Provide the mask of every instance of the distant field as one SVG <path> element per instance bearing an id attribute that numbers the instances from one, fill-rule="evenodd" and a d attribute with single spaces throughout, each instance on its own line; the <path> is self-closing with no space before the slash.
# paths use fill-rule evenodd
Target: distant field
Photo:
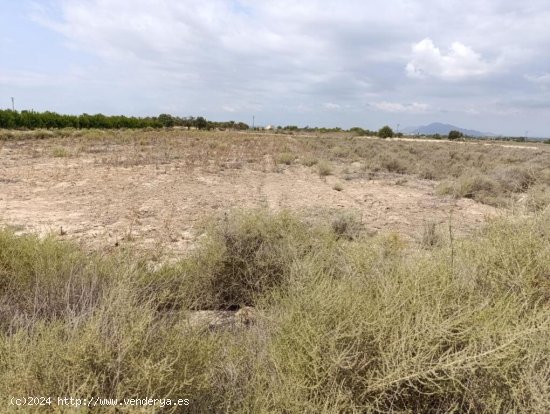
<path id="1" fill-rule="evenodd" d="M 545 205 L 550 184 L 550 147 L 540 144 L 511 145 L 496 143 L 469 143 L 386 140 L 352 136 L 348 134 L 315 136 L 172 130 L 168 131 L 90 131 L 62 131 L 4 132 L 0 184 L 0 220 L 20 231 L 66 233 L 66 237 L 78 240 L 95 248 L 109 248 L 116 244 L 135 244 L 148 248 L 179 253 L 194 245 L 202 219 L 234 209 L 265 207 L 275 211 L 287 209 L 321 220 L 340 212 L 358 215 L 369 233 L 396 231 L 409 239 L 420 240 L 426 223 L 446 228 L 451 215 L 456 233 L 465 234 L 477 229 L 487 216 L 493 216 L 504 209 L 540 209 Z"/>
<path id="2" fill-rule="evenodd" d="M 359 137 L 349 133 L 311 135 L 218 131 L 154 130 L 61 130 L 57 131 L 0 131 L 0 395 L 40 395 L 115 398 L 190 398 L 190 407 L 165 407 L 163 412 L 269 412 L 292 413 L 381 412 L 409 413 L 549 412 L 550 406 L 550 146 L 539 143 L 465 142 Z"/>

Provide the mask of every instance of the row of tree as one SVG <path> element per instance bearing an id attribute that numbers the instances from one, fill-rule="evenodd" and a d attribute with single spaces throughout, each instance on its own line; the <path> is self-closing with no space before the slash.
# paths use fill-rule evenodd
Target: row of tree
<path id="1" fill-rule="evenodd" d="M 108 129 L 131 128 L 145 128 L 182 127 L 202 129 L 209 129 L 216 128 L 244 130 L 250 128 L 246 123 L 232 121 L 224 122 L 209 121 L 203 117 L 179 117 L 166 114 L 162 114 L 157 117 L 129 117 L 121 115 L 113 116 L 108 116 L 101 114 L 66 115 L 48 111 L 44 112 L 26 111 L 0 110 L 0 128 L 10 129 L 71 128 L 83 129 L 94 128 Z"/>
<path id="2" fill-rule="evenodd" d="M 123 128 L 134 129 L 151 127 L 150 128 L 180 127 L 202 129 L 221 129 L 246 130 L 250 128 L 246 123 L 233 121 L 221 122 L 210 121 L 201 116 L 197 117 L 180 117 L 167 114 L 161 114 L 156 117 L 129 117 L 121 115 L 113 116 L 108 116 L 101 114 L 90 115 L 85 113 L 80 115 L 66 115 L 48 111 L 44 112 L 38 112 L 30 110 L 17 111 L 9 110 L 0 110 L 0 128 L 7 129 L 43 129 L 66 128 L 89 129 L 95 128 L 100 129 L 119 129 Z M 378 136 L 382 138 L 389 138 L 395 136 L 404 136 L 400 132 L 396 133 L 387 125 L 377 131 L 373 131 L 358 127 L 350 128 L 348 131 L 360 136 Z M 341 132 L 346 130 L 339 128 L 319 128 L 306 126 L 302 128 L 294 125 L 280 126 L 273 129 L 285 131 Z M 454 130 L 447 135 L 448 140 L 455 140 L 464 138 L 464 133 Z M 440 139 L 444 136 L 436 134 L 429 136 L 435 139 Z M 526 138 L 499 138 L 519 141 Z"/>

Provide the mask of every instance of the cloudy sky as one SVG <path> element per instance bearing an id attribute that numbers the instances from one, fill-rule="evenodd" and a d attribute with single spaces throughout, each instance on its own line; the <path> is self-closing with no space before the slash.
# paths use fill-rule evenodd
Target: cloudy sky
<path id="1" fill-rule="evenodd" d="M 361 127 L 376 129 L 385 124 L 402 128 L 437 121 L 500 134 L 550 136 L 550 2 L 546 0 L 368 0 L 232 0 L 67 0 L 21 1 L 0 0 L 0 107 L 10 107 L 14 95 L 17 109 L 52 110 L 65 113 L 96 113 L 138 115 L 154 115 L 165 112 L 180 116 L 203 115 L 210 119 L 251 122 L 254 114 L 257 124 Z"/>

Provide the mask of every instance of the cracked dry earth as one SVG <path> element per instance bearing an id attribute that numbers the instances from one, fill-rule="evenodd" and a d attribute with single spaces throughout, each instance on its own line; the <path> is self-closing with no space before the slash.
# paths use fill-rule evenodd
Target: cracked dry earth
<path id="1" fill-rule="evenodd" d="M 479 227 L 487 217 L 498 213 L 497 209 L 466 199 L 455 200 L 434 195 L 435 182 L 407 176 L 376 176 L 370 179 L 363 174 L 347 181 L 340 179 L 337 165 L 334 176 L 320 177 L 315 169 L 300 165 L 276 166 L 268 155 L 261 161 L 228 165 L 223 168 L 206 167 L 189 168 L 177 160 L 165 164 L 125 165 L 99 163 L 93 154 L 79 154 L 75 156 L 56 158 L 51 155 L 51 144 L 44 142 L 33 143 L 34 153 L 24 149 L 27 144 L 9 143 L 0 148 L 0 225 L 10 227 L 21 233 L 34 232 L 44 235 L 51 232 L 79 242 L 88 248 L 97 250 L 112 249 L 123 244 L 130 244 L 143 249 L 160 249 L 168 255 L 179 254 L 192 248 L 198 236 L 197 226 L 207 217 L 232 210 L 267 206 L 271 210 L 289 209 L 322 220 L 339 210 L 353 211 L 360 215 L 369 232 L 399 232 L 412 239 L 419 239 L 426 220 L 447 225 L 452 210 L 452 225 L 457 234 L 466 234 Z M 343 191 L 332 189 L 336 182 L 342 183 Z M 345 167 L 358 171 L 360 162 Z M 36 152 L 36 146 L 46 146 L 46 150 Z M 117 151 L 125 151 L 122 145 Z"/>

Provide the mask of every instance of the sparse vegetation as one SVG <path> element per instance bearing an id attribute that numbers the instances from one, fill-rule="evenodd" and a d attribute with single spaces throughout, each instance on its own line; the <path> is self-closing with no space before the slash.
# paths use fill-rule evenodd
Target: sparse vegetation
<path id="1" fill-rule="evenodd" d="M 31 185 L 33 193 L 44 178 L 46 188 L 63 183 L 64 175 L 87 168 L 107 183 L 125 173 L 115 185 L 131 183 L 132 194 L 146 190 L 133 179 L 169 182 L 170 199 L 145 195 L 160 204 L 158 211 L 145 202 L 129 206 L 124 219 L 130 224 L 123 238 L 106 246 L 80 248 L 68 241 L 75 231 L 69 226 L 55 227 L 57 237 L 17 236 L 9 230 L 0 230 L 0 395 L 70 395 L 127 398 L 148 396 L 190 398 L 190 412 L 473 412 L 545 412 L 550 403 L 547 385 L 550 332 L 549 237 L 550 153 L 546 145 L 430 141 L 376 140 L 357 133 L 310 131 L 305 135 L 169 130 L 117 131 L 63 129 L 0 132 L 5 171 L 0 181 L 13 195 L 16 186 Z M 201 212 L 224 205 L 234 190 L 239 204 L 264 205 L 265 209 L 219 214 L 203 225 L 194 220 L 193 247 L 165 260 L 161 249 L 147 250 L 140 245 L 139 222 L 148 229 L 159 227 L 165 244 L 179 246 L 181 228 L 173 224 L 194 203 Z M 464 197 L 500 208 L 509 217 L 468 228 L 437 209 Z M 269 213 L 268 206 L 284 206 L 291 189 L 298 193 L 300 212 Z M 20 166 L 38 166 L 45 156 L 50 173 L 14 174 Z M 76 174 L 64 179 L 76 185 L 67 197 L 78 197 L 87 177 Z M 208 205 L 209 201 L 227 180 L 236 185 Z M 285 169 L 285 174 L 272 174 L 274 163 L 288 165 L 303 164 Z M 386 224 L 404 215 L 403 233 Z M 194 184 L 208 197 L 197 199 L 187 190 Z M 423 216 L 405 215 L 424 204 L 429 205 Z M 410 195 L 422 194 L 397 210 L 396 204 Z M 388 192 L 389 203 L 379 203 L 380 192 Z M 174 192 L 178 186 L 186 188 L 184 199 Z M 437 199 L 432 193 L 434 188 L 446 197 Z M 271 186 L 270 200 L 262 191 Z M 146 221 L 160 213 L 160 221 Z M 29 228 L 13 226 L 19 233 Z"/>
<path id="2" fill-rule="evenodd" d="M 321 176 L 340 171 L 339 178 L 349 181 L 384 173 L 415 175 L 420 178 L 439 182 L 438 192 L 456 197 L 468 197 L 487 204 L 502 206 L 522 199 L 531 186 L 537 185 L 541 188 L 550 188 L 550 153 L 540 144 L 517 144 L 507 147 L 494 142 L 467 142 L 377 141 L 351 133 L 320 133 L 315 130 L 304 136 L 263 136 L 259 131 L 256 137 L 235 132 L 212 132 L 173 130 L 112 131 L 94 130 L 59 129 L 55 130 L 13 131 L 0 131 L 0 137 L 5 149 L 16 148 L 20 151 L 27 151 L 34 158 L 46 153 L 62 158 L 70 156 L 76 160 L 89 156 L 94 164 L 113 166 L 167 165 L 176 164 L 188 169 L 201 168 L 207 163 L 209 168 L 232 169 L 248 167 L 256 168 L 263 163 L 265 154 L 273 154 L 276 163 L 287 165 L 296 162 L 309 167 L 315 166 Z M 355 162 L 362 162 L 362 169 L 351 174 L 344 168 L 335 168 L 340 165 L 346 167 Z M 22 146 L 12 146 L 16 142 L 28 143 Z"/>

